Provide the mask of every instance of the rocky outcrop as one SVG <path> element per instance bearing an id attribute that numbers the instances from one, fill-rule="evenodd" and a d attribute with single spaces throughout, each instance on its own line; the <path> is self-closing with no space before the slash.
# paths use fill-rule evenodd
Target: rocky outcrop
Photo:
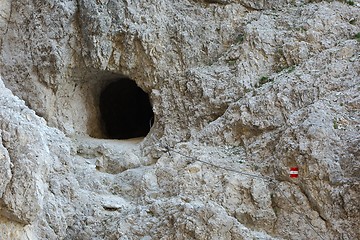
<path id="1" fill-rule="evenodd" d="M 0 136 L 0 239 L 358 239 L 359 191 L 359 123 L 360 21 L 359 1 L 166 1 L 123 1 L 101 0 L 24 1 L 4 0 L 0 6 Z M 99 109 L 100 93 L 114 78 L 131 77 L 150 97 L 155 117 L 151 130 L 144 139 L 120 140 L 105 139 Z M 289 178 L 289 167 L 299 166 L 299 178 Z"/>
<path id="2" fill-rule="evenodd" d="M 55 233 L 51 233 L 51 226 L 55 221 L 55 225 L 61 225 L 64 218 L 64 208 L 71 199 L 68 193 L 72 192 L 73 184 L 70 180 L 74 177 L 66 176 L 72 166 L 70 155 L 71 142 L 58 130 L 49 128 L 46 124 L 45 120 L 37 116 L 34 111 L 25 106 L 25 102 L 14 96 L 0 81 L 0 86 L 1 94 L 0 98 L 1 106 L 0 114 L 1 120 L 1 168 L 2 170 L 0 216 L 1 224 L 6 225 L 1 233 L 1 239 L 22 239 L 22 234 L 28 235 L 27 232 L 34 224 L 47 230 L 43 237 L 49 236 L 56 237 Z M 18 226 L 31 226 L 14 232 L 11 231 L 11 225 Z M 66 226 L 61 226 L 59 231 L 65 231 Z"/>

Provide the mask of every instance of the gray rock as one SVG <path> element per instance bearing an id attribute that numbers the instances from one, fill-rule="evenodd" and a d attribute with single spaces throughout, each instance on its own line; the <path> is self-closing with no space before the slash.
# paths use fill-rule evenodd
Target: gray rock
<path id="1" fill-rule="evenodd" d="M 359 239 L 359 133 L 360 129 L 359 104 L 360 43 L 356 37 L 360 30 L 360 2 L 287 0 L 269 1 L 226 0 L 222 1 L 124 1 L 102 0 L 23 1 L 5 0 L 0 2 L 0 168 L 0 239 L 302 239 Z M 144 139 L 120 140 L 102 139 L 106 136 L 99 108 L 100 93 L 111 81 L 128 76 L 149 95 L 155 116 L 152 128 Z M 299 167 L 299 178 L 289 178 L 290 167 Z"/>

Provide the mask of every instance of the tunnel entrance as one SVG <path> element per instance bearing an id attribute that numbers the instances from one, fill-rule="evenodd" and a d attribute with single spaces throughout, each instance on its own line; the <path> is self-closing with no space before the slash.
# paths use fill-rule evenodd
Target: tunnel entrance
<path id="1" fill-rule="evenodd" d="M 102 125 L 106 137 L 113 139 L 126 139 L 146 136 L 150 130 L 154 115 L 152 109 L 148 94 L 135 84 L 137 83 L 131 79 L 125 77 L 111 83 L 104 88 L 100 95 L 100 110 Z"/>

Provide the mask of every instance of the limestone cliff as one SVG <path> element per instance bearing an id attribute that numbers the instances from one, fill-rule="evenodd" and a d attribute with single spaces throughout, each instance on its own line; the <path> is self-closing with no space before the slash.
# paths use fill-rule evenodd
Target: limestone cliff
<path id="1" fill-rule="evenodd" d="M 360 1 L 262 0 L 217 0 L 213 1 L 133 0 L 0 0 L 0 239 L 296 239 L 359 239 L 360 189 L 359 135 L 360 131 Z M 151 130 L 146 137 L 127 140 L 106 139 L 99 103 L 103 89 L 118 78 L 131 78 L 149 96 L 154 116 L 150 121 Z M 299 178 L 289 178 L 289 168 L 299 167 Z"/>

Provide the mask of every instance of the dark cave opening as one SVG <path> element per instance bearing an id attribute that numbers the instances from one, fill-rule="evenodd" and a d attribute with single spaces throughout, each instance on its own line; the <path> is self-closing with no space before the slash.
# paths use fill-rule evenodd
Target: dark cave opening
<path id="1" fill-rule="evenodd" d="M 131 79 L 125 77 L 111 83 L 104 88 L 100 95 L 100 100 L 99 104 L 101 117 L 102 126 L 104 130 L 104 134 L 109 138 L 114 139 L 126 139 L 146 136 L 150 130 L 154 115 L 148 94 L 135 84 L 137 83 Z"/>

